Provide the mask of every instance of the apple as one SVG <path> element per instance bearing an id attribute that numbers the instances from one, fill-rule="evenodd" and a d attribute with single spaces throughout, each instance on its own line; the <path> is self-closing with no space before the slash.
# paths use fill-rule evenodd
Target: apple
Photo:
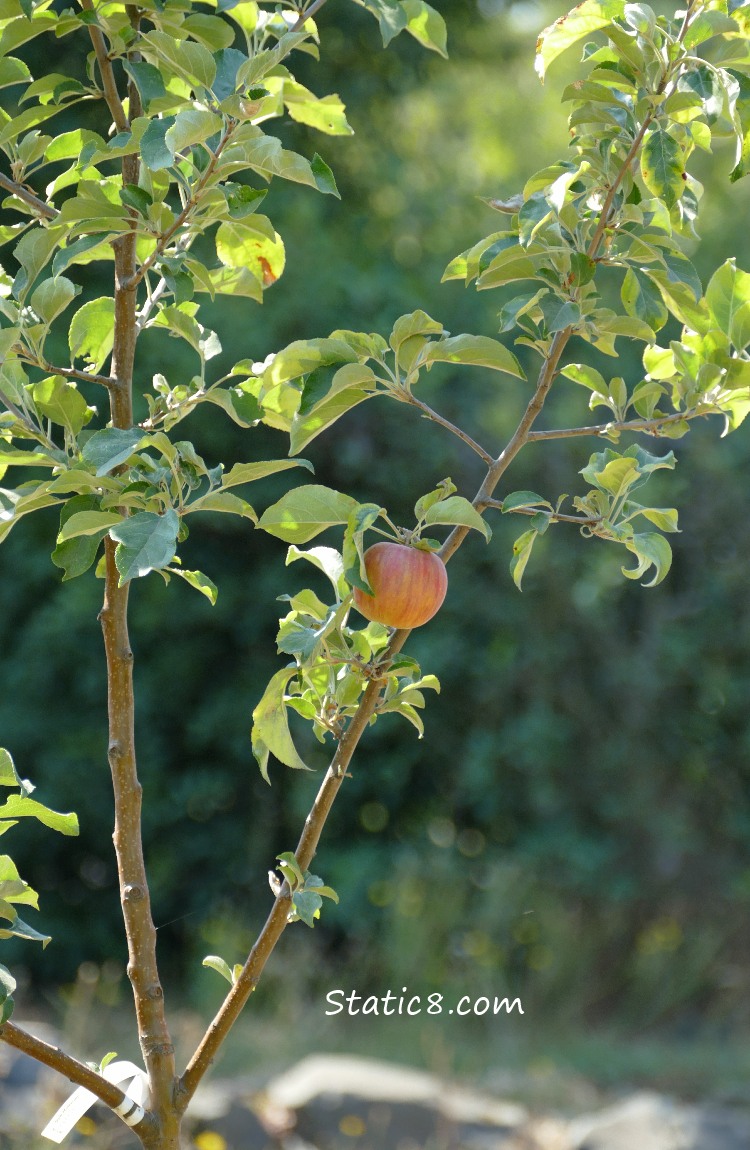
<path id="1" fill-rule="evenodd" d="M 373 591 L 371 595 L 358 588 L 353 588 L 353 601 L 359 612 L 369 620 L 400 629 L 411 629 L 423 625 L 436 614 L 443 602 L 447 589 L 447 574 L 445 564 L 436 553 L 405 544 L 383 541 L 373 545 L 363 554 L 367 580 Z"/>

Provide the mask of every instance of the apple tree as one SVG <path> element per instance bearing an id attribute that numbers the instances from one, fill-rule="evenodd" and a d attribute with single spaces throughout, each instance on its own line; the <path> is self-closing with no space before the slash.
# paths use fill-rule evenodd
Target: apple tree
<path id="1" fill-rule="evenodd" d="M 54 1068 L 110 1106 L 152 1150 L 178 1150 L 183 1115 L 289 923 L 313 924 L 335 892 L 311 869 L 327 818 L 367 728 L 390 712 L 422 732 L 425 692 L 440 686 L 404 649 L 410 630 L 436 613 L 446 589 L 445 566 L 471 532 L 490 543 L 494 515 L 522 517 L 509 571 L 519 589 L 537 537 L 561 525 L 618 548 L 624 576 L 654 586 L 668 575 L 677 510 L 651 504 L 642 492 L 653 472 L 675 468 L 674 442 L 689 432 L 692 420 L 717 416 L 724 434 L 739 426 L 750 409 L 750 275 L 728 260 L 703 286 L 683 247 L 695 238 L 701 186 L 689 168 L 695 149 L 710 152 L 715 138 L 735 140 L 734 180 L 746 175 L 750 150 L 750 5 L 736 0 L 693 0 L 671 17 L 623 0 L 586 0 L 541 33 L 535 57 L 540 80 L 563 51 L 578 46 L 582 76 L 561 93 L 570 110 L 568 148 L 512 196 L 490 200 L 499 228 L 450 261 L 444 277 L 503 291 L 499 333 L 454 335 L 421 309 L 396 319 L 389 334 L 343 330 L 291 344 L 259 363 L 250 352 L 222 376 L 213 369 L 221 336 L 205 324 L 205 304 L 230 294 L 258 304 L 284 271 L 284 240 L 261 210 L 269 181 L 288 181 L 336 197 L 334 174 L 320 155 L 290 152 L 270 129 L 284 115 L 324 135 L 351 132 L 338 95 L 318 95 L 296 80 L 292 70 L 302 54 L 316 58 L 323 1 L 145 0 L 140 5 L 88 0 L 60 11 L 48 0 L 4 0 L 0 17 L 0 83 L 7 95 L 0 128 L 7 223 L 0 229 L 7 256 L 0 278 L 0 469 L 21 480 L 0 490 L 0 541 L 24 518 L 40 508 L 59 507 L 59 530 L 50 556 L 65 580 L 96 576 L 103 581 L 102 625 L 108 693 L 109 757 L 115 808 L 114 843 L 135 1017 L 143 1060 L 127 1090 L 102 1051 L 98 1070 L 29 1034 L 12 1022 L 14 978 L 1 967 L 2 1040 Z M 275 767 L 307 768 L 290 732 L 289 713 L 301 716 L 333 754 L 296 846 L 277 857 L 269 914 L 246 958 L 206 957 L 230 986 L 185 1068 L 177 1067 L 159 971 L 142 838 L 128 604 L 132 581 L 152 574 L 184 580 L 213 603 L 218 590 L 209 575 L 183 567 L 179 547 L 204 513 L 232 515 L 288 544 L 287 565 L 301 560 L 322 572 L 331 586 L 326 602 L 308 587 L 291 593 L 277 636 L 282 661 L 253 712 L 252 750 L 267 781 Z M 481 459 L 486 474 L 477 492 L 462 493 L 440 474 L 429 492 L 414 492 L 414 522 L 395 524 L 374 490 L 365 504 L 308 476 L 260 514 L 246 496 L 250 484 L 274 473 L 312 470 L 300 452 L 355 406 L 380 398 L 401 403 L 404 415 L 434 421 Z M 427 376 L 440 366 L 494 373 L 504 388 L 523 387 L 526 407 L 507 443 L 484 443 L 481 429 L 456 426 L 423 398 Z M 571 478 L 572 497 L 547 490 L 513 490 L 505 474 L 527 444 L 559 439 L 603 441 Z M 353 0 L 377 18 L 385 44 L 403 32 L 446 56 L 446 23 L 425 0 Z M 76 816 L 46 808 L 7 751 L 0 752 L 0 832 L 31 816 L 64 835 L 77 833 Z M 5 854 L 0 857 L 0 936 L 48 942 L 25 918 L 38 897 Z M 205 458 L 179 425 L 199 430 L 206 403 L 248 432 L 246 458 L 230 463 Z M 139 339 L 146 332 L 185 343 L 196 367 L 190 378 L 151 373 Z M 554 428 L 543 421 L 547 396 L 570 384 L 601 420 Z M 62 59 L 70 71 L 31 75 L 25 46 L 39 37 L 85 45 Z M 251 433 L 261 423 L 289 436 L 286 458 L 258 459 Z M 642 370 L 629 380 L 615 373 L 623 340 L 642 345 Z M 88 299 L 86 267 L 99 262 L 111 271 L 110 294 Z M 586 361 L 587 345 L 614 362 L 610 373 Z M 331 0 L 323 19 L 344 22 L 348 3 Z M 54 117 L 78 125 L 56 133 Z"/>

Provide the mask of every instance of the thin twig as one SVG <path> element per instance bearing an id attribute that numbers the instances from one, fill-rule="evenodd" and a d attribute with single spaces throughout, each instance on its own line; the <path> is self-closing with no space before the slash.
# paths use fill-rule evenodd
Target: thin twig
<path id="1" fill-rule="evenodd" d="M 88 24 L 90 37 L 93 45 L 99 67 L 105 98 L 114 122 L 118 132 L 128 132 L 130 126 L 118 92 L 111 61 L 103 33 L 97 24 Z M 94 13 L 93 0 L 80 0 L 82 9 Z"/>
<path id="2" fill-rule="evenodd" d="M 47 219 L 56 219 L 60 213 L 56 209 L 39 198 L 24 186 L 0 173 L 0 186 L 29 205 Z"/>
<path id="3" fill-rule="evenodd" d="M 166 277 L 162 275 L 153 291 L 149 294 L 137 316 L 138 333 L 144 329 L 156 304 L 166 291 L 168 287 Z M 184 234 L 175 244 L 176 251 L 183 252 L 188 250 L 195 237 L 189 234 Z"/>
<path id="4" fill-rule="evenodd" d="M 489 466 L 493 461 L 494 457 L 479 444 L 467 433 L 452 423 L 410 392 L 404 392 L 403 401 L 419 408 L 427 418 L 443 427 L 457 437 L 474 451 Z"/>
<path id="5" fill-rule="evenodd" d="M 503 501 L 489 498 L 486 502 L 486 507 L 498 510 L 506 514 L 510 513 L 528 516 L 533 516 L 539 513 L 543 514 L 549 518 L 550 522 L 563 522 L 581 526 L 591 526 L 602 522 L 602 516 L 591 517 L 570 515 L 556 512 L 550 512 L 538 507 L 519 507 L 511 508 L 506 512 Z"/>
<path id="6" fill-rule="evenodd" d="M 37 440 L 53 452 L 58 450 L 57 446 L 51 438 L 44 431 L 39 425 L 35 424 L 28 414 L 15 405 L 13 401 L 4 394 L 0 396 L 0 403 L 25 427 L 32 437 Z"/>
<path id="7" fill-rule="evenodd" d="M 293 34 L 302 30 L 307 20 L 311 19 L 325 4 L 328 0 L 315 0 L 306 11 L 302 13 L 295 24 L 290 30 Z"/>
<path id="8" fill-rule="evenodd" d="M 238 125 L 237 121 L 231 120 L 227 125 L 225 132 L 201 177 L 183 208 L 172 224 L 165 232 L 161 234 L 153 251 L 124 285 L 128 290 L 132 290 L 138 285 L 164 252 L 170 240 L 183 225 L 196 205 L 199 197 L 209 180 L 213 175 L 220 157 Z"/>
<path id="9" fill-rule="evenodd" d="M 99 385 L 109 389 L 117 387 L 117 380 L 110 377 L 84 371 L 74 368 L 61 367 L 38 360 L 27 354 L 20 353 L 19 358 L 25 362 L 49 374 Z"/>
<path id="10" fill-rule="evenodd" d="M 587 436 L 606 437 L 612 432 L 624 432 L 631 431 L 657 435 L 660 428 L 679 422 L 713 414 L 708 411 L 691 410 L 687 412 L 680 412 L 650 420 L 616 421 L 604 424 L 562 429 L 554 429 L 530 432 L 527 442 L 533 442 Z"/>

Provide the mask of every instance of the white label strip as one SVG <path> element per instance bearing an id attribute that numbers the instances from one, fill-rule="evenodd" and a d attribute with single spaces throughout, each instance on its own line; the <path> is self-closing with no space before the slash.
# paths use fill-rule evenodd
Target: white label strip
<path id="1" fill-rule="evenodd" d="M 148 1097 L 148 1082 L 144 1071 L 131 1062 L 125 1060 L 111 1063 L 103 1070 L 103 1077 L 112 1083 L 118 1085 L 128 1080 L 132 1080 L 122 1104 L 113 1110 L 127 1125 L 134 1126 L 143 1118 Z M 61 1106 L 42 1132 L 42 1136 L 55 1143 L 61 1143 L 88 1110 L 97 1100 L 97 1096 L 84 1087 L 78 1087 L 73 1093 Z"/>

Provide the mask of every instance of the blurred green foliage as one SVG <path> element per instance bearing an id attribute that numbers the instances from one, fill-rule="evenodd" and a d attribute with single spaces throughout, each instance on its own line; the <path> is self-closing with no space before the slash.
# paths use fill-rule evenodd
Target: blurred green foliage
<path id="1" fill-rule="evenodd" d="M 347 983 L 361 988 L 481 986 L 522 995 L 526 1012 L 573 1024 L 626 1018 L 636 1028 L 669 1024 L 686 1032 L 708 1018 L 723 1027 L 749 1022 L 748 915 L 750 904 L 750 618 L 746 609 L 750 534 L 744 502 L 750 440 L 744 430 L 721 442 L 719 420 L 676 444 L 678 471 L 659 482 L 682 514 L 673 570 L 665 583 L 648 592 L 621 579 L 618 554 L 559 525 L 539 542 L 521 596 L 507 573 L 515 524 L 498 520 L 490 547 L 474 538 L 451 567 L 449 597 L 437 621 L 414 635 L 408 649 L 442 681 L 442 697 L 428 701 L 424 742 L 399 723 L 383 722 L 365 738 L 316 860 L 316 869 L 340 894 L 313 933 L 293 928 L 268 979 L 271 993 L 291 970 L 304 969 L 303 996 Z M 563 6 L 498 0 L 435 3 L 449 21 L 449 63 L 401 37 L 384 53 L 372 18 L 332 1 L 321 15 L 322 63 L 298 77 L 316 90 L 340 92 L 356 136 L 325 141 L 324 156 L 336 174 L 343 202 L 273 185 L 266 204 L 287 244 L 287 271 L 260 308 L 247 300 L 221 300 L 212 319 L 230 357 L 263 357 L 290 341 L 348 327 L 387 333 L 398 314 L 421 306 L 453 330 L 496 334 L 502 292 L 478 294 L 438 282 L 447 260 L 491 229 L 494 220 L 479 196 L 512 196 L 530 173 L 564 153 L 567 127 L 558 94 L 576 61 L 562 60 L 541 89 L 532 67 L 534 36 Z M 276 596 L 299 589 L 309 573 L 284 568 L 284 544 L 220 516 L 195 531 L 184 559 L 219 583 L 216 608 L 183 586 L 150 578 L 132 589 L 132 616 L 147 857 L 166 973 L 191 998 L 217 1000 L 222 986 L 199 964 L 208 951 L 240 961 L 270 905 L 265 875 L 278 852 L 292 849 L 319 780 L 277 767 L 267 788 L 250 754 L 250 712 L 275 668 Z M 82 837 L 70 842 L 30 826 L 14 834 L 14 857 L 42 896 L 41 925 L 54 939 L 45 954 L 14 946 L 7 960 L 43 987 L 69 982 L 82 960 L 126 962 L 110 837 L 111 803 L 106 754 L 104 662 L 97 619 L 102 585 L 90 574 L 65 586 L 47 558 L 57 525 L 45 511 L 21 524 L 0 551 L 0 728 L 22 774 L 32 775 L 50 806 L 78 811 Z M 480 477 L 478 460 L 402 404 L 355 409 L 308 450 L 319 481 L 385 505 L 395 520 L 407 523 L 414 500 L 447 474 L 469 495 Z M 432 371 L 423 396 L 490 447 L 500 445 L 522 409 L 529 385 L 460 373 Z M 729 255 L 750 268 L 745 183 L 729 186 L 730 155 L 707 157 L 703 244 L 691 256 L 704 276 Z M 597 444 L 578 440 L 529 446 L 509 482 L 549 495 L 580 490 L 577 473 Z M 208 459 L 284 454 L 284 437 L 266 428 L 244 433 L 204 406 L 189 432 Z M 559 389 L 545 419 L 589 422 L 581 396 Z M 154 368 L 175 380 L 190 362 L 146 333 Z M 260 510 L 290 485 L 283 477 L 266 482 Z M 621 374 L 635 378 L 638 352 L 623 350 Z M 311 744 L 305 758 L 322 771 L 326 754 Z M 294 124 L 286 130 L 291 147 L 306 131 Z"/>

